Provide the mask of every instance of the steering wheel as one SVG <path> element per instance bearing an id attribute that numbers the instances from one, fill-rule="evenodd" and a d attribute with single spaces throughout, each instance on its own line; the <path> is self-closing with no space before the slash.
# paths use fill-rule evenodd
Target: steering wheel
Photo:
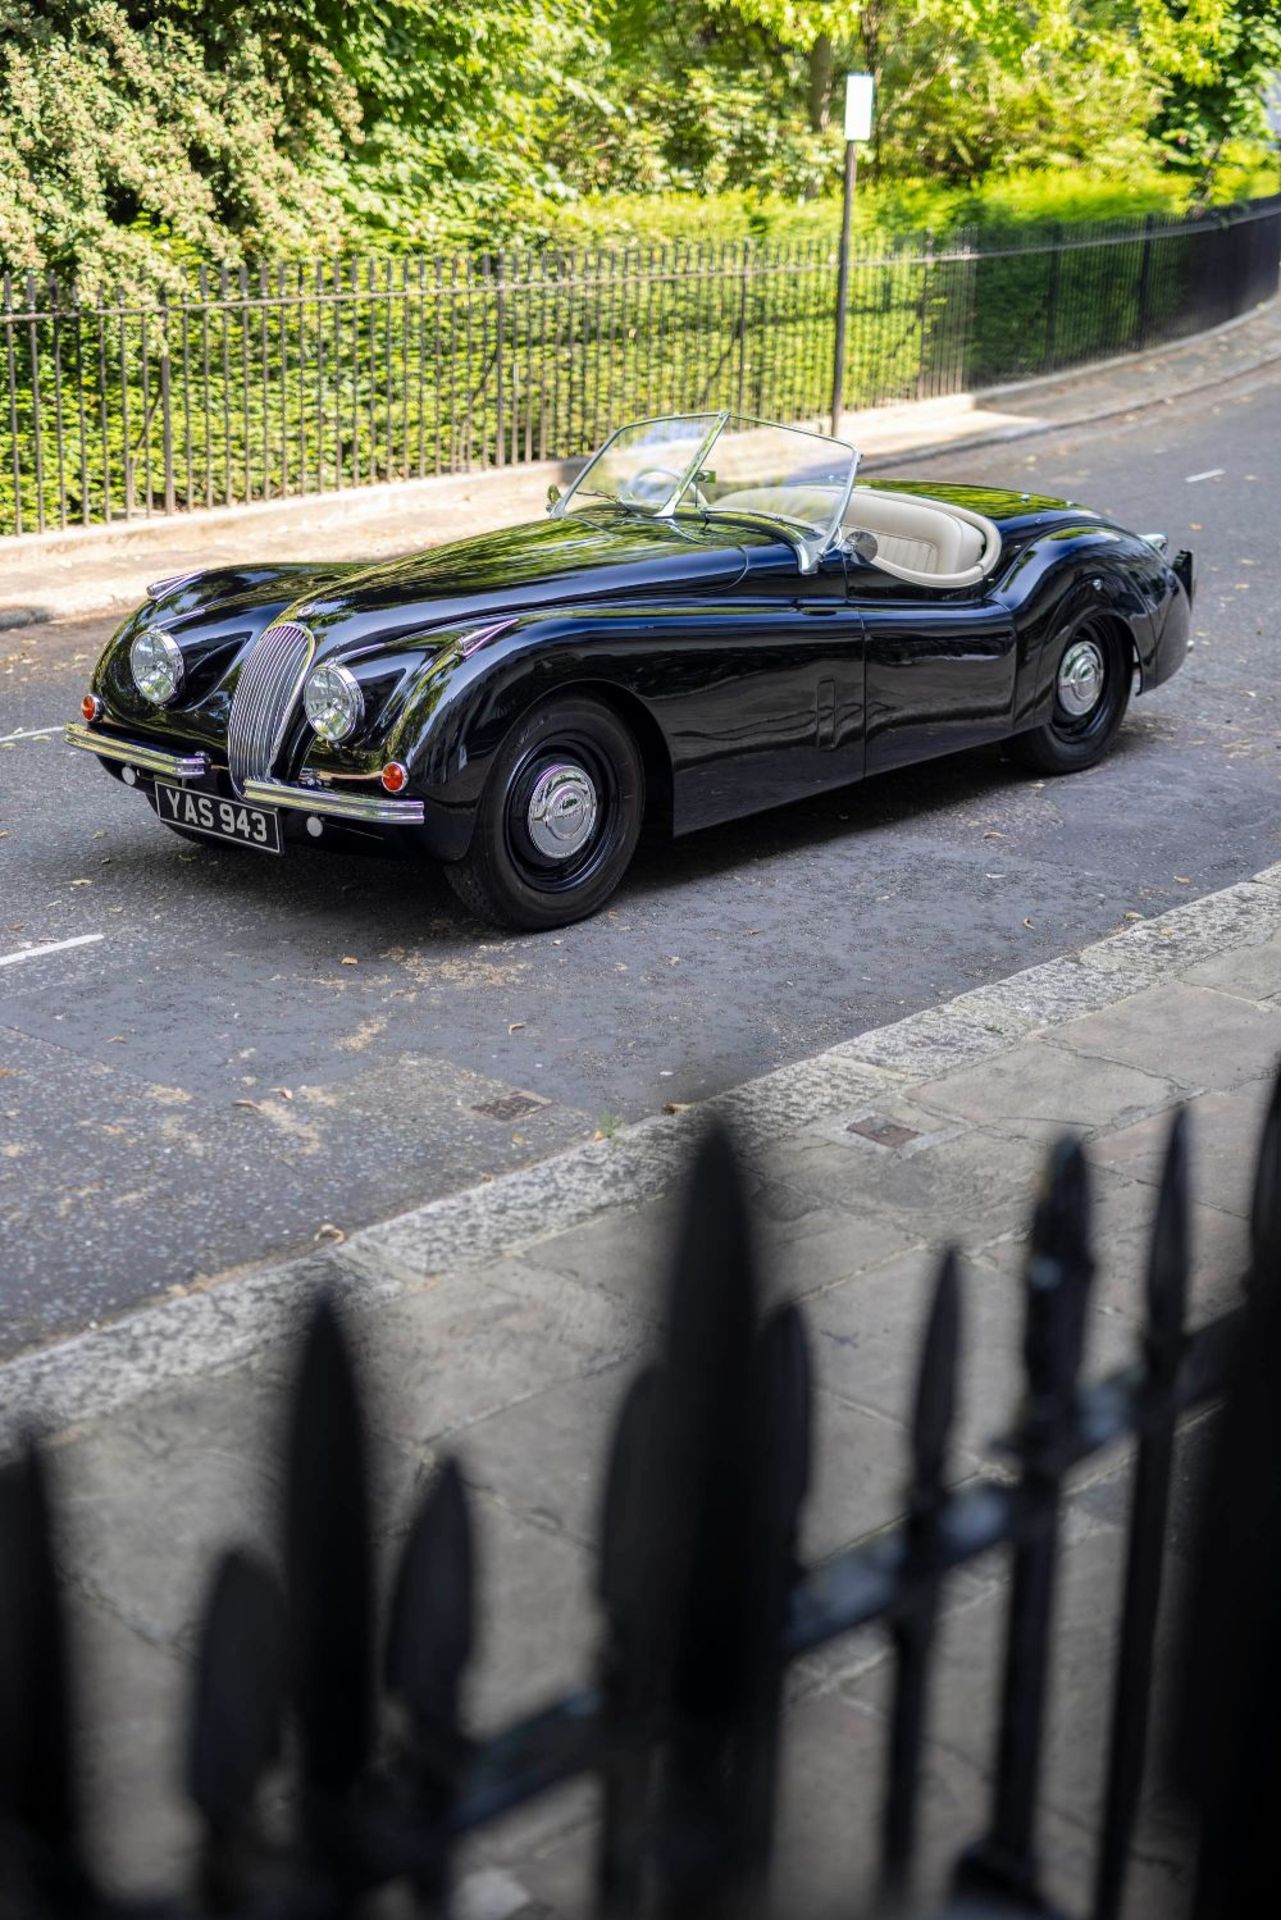
<path id="1" fill-rule="evenodd" d="M 653 509 L 664 503 L 673 493 L 680 483 L 681 475 L 677 472 L 658 465 L 653 465 L 638 470 L 619 490 L 619 496 L 624 504 Z"/>

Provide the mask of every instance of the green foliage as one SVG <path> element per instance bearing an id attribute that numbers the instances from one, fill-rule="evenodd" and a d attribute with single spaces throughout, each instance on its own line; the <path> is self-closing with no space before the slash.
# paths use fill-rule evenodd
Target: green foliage
<path id="1" fill-rule="evenodd" d="M 1149 125 L 1175 162 L 1194 169 L 1203 176 L 1212 173 L 1226 147 L 1252 136 L 1257 140 L 1265 136 L 1264 82 L 1281 67 L 1281 0 L 1138 0 L 1142 40 L 1149 60 L 1162 77 L 1159 103 Z"/>
<path id="2" fill-rule="evenodd" d="M 337 211 L 313 174 L 316 161 L 337 160 L 344 131 L 354 124 L 355 101 L 334 63 L 317 56 L 311 99 L 289 113 L 269 47 L 251 31 L 229 37 L 217 65 L 207 63 L 200 42 L 176 19 L 136 20 L 115 0 L 0 0 L 0 260 L 13 269 L 79 271 L 84 278 L 130 282 L 172 280 L 183 256 L 232 261 L 258 250 L 301 245 Z"/>

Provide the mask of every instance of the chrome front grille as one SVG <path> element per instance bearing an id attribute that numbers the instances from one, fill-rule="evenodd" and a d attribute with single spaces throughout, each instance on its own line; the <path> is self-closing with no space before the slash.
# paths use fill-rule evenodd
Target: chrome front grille
<path id="1" fill-rule="evenodd" d="M 233 787 L 242 797 L 247 780 L 269 778 L 315 649 L 314 637 L 306 627 L 287 620 L 265 628 L 242 665 L 230 709 L 228 728 L 228 761 Z"/>

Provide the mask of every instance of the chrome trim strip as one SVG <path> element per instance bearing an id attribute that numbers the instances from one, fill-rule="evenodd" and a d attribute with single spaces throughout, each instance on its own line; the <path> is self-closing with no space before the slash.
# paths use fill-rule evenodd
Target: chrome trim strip
<path id="1" fill-rule="evenodd" d="M 202 752 L 178 754 L 102 732 L 86 724 L 73 722 L 66 725 L 64 738 L 68 745 L 91 752 L 103 758 L 128 764 L 149 772 L 181 780 L 200 778 L 209 771 L 210 763 L 207 755 Z"/>
<path id="2" fill-rule="evenodd" d="M 424 808 L 421 801 L 334 791 L 324 787 L 302 787 L 266 779 L 251 779 L 244 783 L 243 798 L 250 803 L 337 818 L 396 825 L 423 824 Z"/>

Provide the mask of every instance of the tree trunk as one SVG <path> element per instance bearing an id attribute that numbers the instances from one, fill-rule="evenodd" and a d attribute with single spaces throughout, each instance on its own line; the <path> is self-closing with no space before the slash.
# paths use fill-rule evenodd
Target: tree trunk
<path id="1" fill-rule="evenodd" d="M 825 33 L 817 38 L 811 51 L 809 65 L 809 122 L 812 131 L 819 132 L 825 130 L 829 122 L 831 107 L 834 56 L 831 37 Z"/>

